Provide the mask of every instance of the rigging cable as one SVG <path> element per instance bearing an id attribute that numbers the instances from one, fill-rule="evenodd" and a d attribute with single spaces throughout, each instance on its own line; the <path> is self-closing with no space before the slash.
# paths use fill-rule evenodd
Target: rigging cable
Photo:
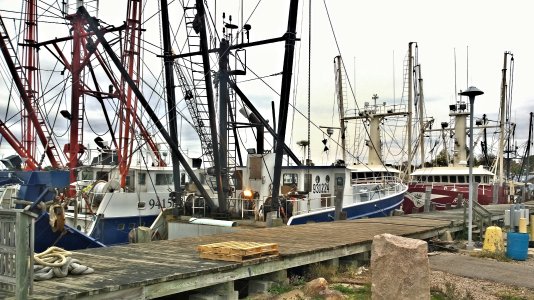
<path id="1" fill-rule="evenodd" d="M 323 0 L 323 1 L 325 8 L 326 13 L 329 21 L 330 26 L 338 52 L 339 56 L 341 53 L 339 43 L 337 39 L 330 15 L 326 2 L 326 0 Z M 368 129 L 364 126 L 367 136 L 369 136 L 370 135 Z M 382 159 L 379 154 L 379 159 L 382 165 L 385 165 Z M 354 91 L 349 81 L 349 86 L 351 90 L 354 96 Z M 343 68 L 346 75 L 347 71 L 345 66 L 343 63 Z M 359 109 L 357 102 L 356 104 L 356 108 Z M 376 149 L 374 145 L 371 146 Z M 371 168 L 367 167 L 368 168 L 370 169 Z"/>
<path id="2" fill-rule="evenodd" d="M 308 34 L 309 38 L 308 43 L 308 99 L 307 106 L 308 104 L 307 119 L 308 119 L 307 126 L 307 134 L 308 150 L 307 157 L 309 162 L 311 157 L 310 152 L 311 154 L 311 149 L 310 145 L 311 141 L 311 132 L 310 134 L 311 126 L 310 124 L 311 120 L 311 60 L 312 30 L 312 11 L 311 0 L 309 0 L 309 21 Z M 305 164 L 308 165 L 308 163 Z M 308 171 L 309 173 L 309 168 Z"/>

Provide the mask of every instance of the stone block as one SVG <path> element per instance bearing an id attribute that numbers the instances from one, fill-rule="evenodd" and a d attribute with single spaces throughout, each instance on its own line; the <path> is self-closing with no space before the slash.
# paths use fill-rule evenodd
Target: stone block
<path id="1" fill-rule="evenodd" d="M 430 299 L 430 274 L 427 247 L 427 243 L 423 241 L 386 234 L 382 234 L 374 237 L 372 245 L 371 259 L 372 285 L 372 300 L 385 299 Z"/>

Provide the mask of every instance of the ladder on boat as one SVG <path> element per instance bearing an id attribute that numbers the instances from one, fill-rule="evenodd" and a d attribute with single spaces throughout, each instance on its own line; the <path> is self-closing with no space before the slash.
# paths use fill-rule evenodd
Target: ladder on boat
<path id="1" fill-rule="evenodd" d="M 53 140 L 50 128 L 39 107 L 37 104 L 38 99 L 36 97 L 37 91 L 33 91 L 26 75 L 24 68 L 21 64 L 2 18 L 0 15 L 0 44 L 7 64 L 16 71 L 17 78 L 13 78 L 22 85 L 21 97 L 27 107 L 28 118 L 35 117 L 38 124 L 34 124 L 36 132 L 37 132 L 45 149 L 44 150 L 49 158 L 50 162 L 53 167 L 58 167 L 62 164 L 59 152 Z"/>

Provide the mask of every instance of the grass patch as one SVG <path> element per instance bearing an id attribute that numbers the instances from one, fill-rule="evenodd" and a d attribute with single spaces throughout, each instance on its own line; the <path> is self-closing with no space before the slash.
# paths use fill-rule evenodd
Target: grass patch
<path id="1" fill-rule="evenodd" d="M 330 287 L 333 291 L 334 290 L 338 291 L 346 295 L 353 295 L 356 293 L 355 288 L 348 286 L 339 284 L 335 284 Z"/>
<path id="2" fill-rule="evenodd" d="M 356 278 L 362 276 L 362 269 L 353 265 L 347 265 L 340 267 L 335 266 L 322 263 L 316 263 L 310 265 L 304 274 L 305 280 L 312 280 L 321 277 L 325 279 L 330 283 L 334 283 L 347 278 Z"/>
<path id="3" fill-rule="evenodd" d="M 343 295 L 347 296 L 348 299 L 353 300 L 367 300 L 371 299 L 371 284 L 367 284 L 363 286 L 359 287 L 353 287 L 344 285 L 336 284 L 331 286 L 331 289 L 334 290 L 341 292 Z"/>
<path id="4" fill-rule="evenodd" d="M 309 266 L 307 271 L 305 272 L 305 276 L 307 280 L 310 280 L 321 277 L 325 279 L 330 283 L 333 279 L 337 277 L 338 268 L 337 267 L 333 265 L 329 265 L 322 263 L 314 263 Z"/>
<path id="5" fill-rule="evenodd" d="M 294 287 L 290 285 L 286 284 L 277 284 L 273 286 L 267 291 L 271 294 L 276 295 L 278 295 L 283 294 L 290 291 L 294 289 Z"/>
<path id="6" fill-rule="evenodd" d="M 364 300 L 371 299 L 371 284 L 367 284 L 355 290 L 354 298 L 352 299 L 360 300 Z"/>
<path id="7" fill-rule="evenodd" d="M 473 257 L 486 258 L 496 259 L 495 260 L 503 262 L 509 262 L 512 260 L 511 259 L 507 257 L 505 252 L 503 251 L 498 251 L 492 252 L 485 250 L 480 251 L 472 252 L 469 254 Z"/>
<path id="8" fill-rule="evenodd" d="M 274 295 L 279 295 L 290 291 L 299 288 L 303 285 L 304 285 L 306 281 L 304 277 L 300 276 L 290 276 L 288 279 L 288 283 L 280 283 L 276 284 L 269 289 L 268 292 Z"/>

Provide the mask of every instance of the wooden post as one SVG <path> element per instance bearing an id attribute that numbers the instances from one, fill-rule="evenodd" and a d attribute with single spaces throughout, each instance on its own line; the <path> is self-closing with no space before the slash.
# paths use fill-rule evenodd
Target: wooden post
<path id="1" fill-rule="evenodd" d="M 337 221 L 341 220 L 342 219 L 341 217 L 343 201 L 343 190 L 339 189 L 336 191 L 334 203 L 335 203 L 335 211 L 334 220 Z"/>
<path id="2" fill-rule="evenodd" d="M 15 237 L 16 252 L 15 257 L 16 283 L 16 288 L 15 293 L 16 299 L 27 299 L 33 282 L 33 262 L 32 264 L 33 256 L 33 214 L 20 210 L 16 212 L 15 232 L 16 236 Z"/>
<path id="3" fill-rule="evenodd" d="M 38 215 L 18 209 L 8 210 L 0 209 L 0 231 L 1 235 L 0 244 L 0 288 L 14 293 L 16 299 L 27 299 L 30 293 L 33 280 L 33 266 L 32 262 L 33 252 L 33 219 Z"/>
<path id="4" fill-rule="evenodd" d="M 431 187 L 429 187 L 427 186 L 425 190 L 425 197 L 424 212 L 429 212 L 430 210 L 431 192 Z"/>

